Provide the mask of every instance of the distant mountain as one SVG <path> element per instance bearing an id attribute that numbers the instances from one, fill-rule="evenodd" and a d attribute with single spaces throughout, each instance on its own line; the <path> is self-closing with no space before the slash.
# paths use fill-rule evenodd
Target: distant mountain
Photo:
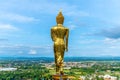
<path id="1" fill-rule="evenodd" d="M 120 61 L 120 57 L 65 57 L 64 61 L 69 62 L 73 62 L 86 61 Z M 48 62 L 53 62 L 54 60 L 54 58 L 52 57 L 0 57 L 0 60 L 24 60 L 22 61 L 26 60 L 31 61 L 35 61 Z"/>

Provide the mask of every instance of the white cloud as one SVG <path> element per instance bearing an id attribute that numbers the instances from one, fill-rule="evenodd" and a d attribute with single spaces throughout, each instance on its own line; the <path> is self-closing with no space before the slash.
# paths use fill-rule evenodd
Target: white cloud
<path id="1" fill-rule="evenodd" d="M 68 15 L 66 16 L 73 16 L 80 17 L 84 17 L 89 16 L 89 13 L 82 11 L 80 11 L 77 9 L 73 11 L 70 11 L 70 10 L 64 14 Z"/>
<path id="2" fill-rule="evenodd" d="M 0 24 L 0 30 L 17 30 L 19 29 L 9 24 Z"/>
<path id="3" fill-rule="evenodd" d="M 9 19 L 10 18 L 12 20 L 20 22 L 29 22 L 36 21 L 36 19 L 32 17 L 29 17 L 16 14 L 11 14 L 13 15 L 7 15 Z"/>
<path id="4" fill-rule="evenodd" d="M 44 1 L 38 0 L 33 2 L 28 0 L 24 1 L 12 1 L 6 2 L 7 4 L 8 5 L 4 4 L 3 3 L 5 3 L 3 0 L 2 4 L 4 5 L 2 5 L 4 10 L 4 11 L 8 11 L 9 9 L 14 11 L 14 10 L 18 11 L 17 10 L 21 11 L 19 10 L 26 11 L 30 11 L 31 13 L 36 12 L 34 13 L 38 12 L 37 13 L 54 14 L 58 13 L 58 12 L 61 8 L 65 14 L 65 15 L 70 16 L 78 16 L 76 17 L 81 16 L 89 16 L 89 13 L 86 12 L 81 10 L 78 8 L 80 6 L 68 4 L 68 3 L 61 2 L 57 3 L 59 2 L 56 2 L 52 1 L 54 2 Z M 5 6 L 5 10 L 4 8 Z M 21 6 L 22 5 L 24 6 Z"/>
<path id="5" fill-rule="evenodd" d="M 106 38 L 104 39 L 104 43 L 111 44 L 120 44 L 120 39 L 116 39 Z"/>
<path id="6" fill-rule="evenodd" d="M 83 39 L 85 40 L 80 40 L 79 43 L 82 44 L 94 44 L 103 42 L 103 40 L 90 39 Z"/>
<path id="7" fill-rule="evenodd" d="M 32 49 L 29 51 L 29 55 L 30 54 L 34 55 L 37 54 L 37 51 Z"/>
<path id="8" fill-rule="evenodd" d="M 7 23 L 7 24 L 0 23 L 0 36 L 2 39 L 5 38 L 10 39 L 7 37 L 11 37 L 13 36 L 16 37 L 14 36 L 18 37 L 17 33 L 21 31 L 21 29 L 13 25 Z"/>
<path id="9" fill-rule="evenodd" d="M 88 39 L 90 40 L 82 40 L 80 41 L 80 45 L 84 45 L 84 47 L 80 47 L 79 51 L 81 51 L 83 53 L 91 54 L 95 54 L 96 55 L 97 53 L 97 56 L 120 56 L 119 52 L 120 54 L 120 45 L 119 47 L 120 43 L 120 39 L 116 39 L 106 38 L 104 39 L 98 40 L 94 39 L 96 40 L 90 39 L 92 40 Z M 88 52 L 89 51 L 91 52 Z"/>
<path id="10" fill-rule="evenodd" d="M 67 22 L 66 28 L 67 27 L 71 30 L 73 30 L 78 27 L 80 26 L 76 25 L 75 24 L 73 21 L 68 21 L 70 22 Z"/>
<path id="11" fill-rule="evenodd" d="M 33 17 L 24 16 L 21 14 L 12 13 L 8 12 L 3 12 L 5 13 L 0 12 L 0 18 L 3 20 L 7 20 L 21 22 L 29 22 L 38 21 L 38 19 L 36 19 Z"/>
<path id="12" fill-rule="evenodd" d="M 68 26 L 70 30 L 74 30 L 77 26 L 72 24 L 69 24 Z"/>
<path id="13" fill-rule="evenodd" d="M 3 50 L 3 54 L 6 53 L 8 54 L 8 56 L 15 53 L 15 54 L 20 55 L 30 55 L 28 54 L 33 55 L 38 55 L 43 56 L 44 55 L 45 56 L 50 54 L 51 52 L 52 54 L 53 48 L 52 50 L 51 46 L 48 45 L 44 46 L 34 46 L 30 45 L 16 44 L 0 44 L 1 46 L 0 47 L 1 53 Z"/>

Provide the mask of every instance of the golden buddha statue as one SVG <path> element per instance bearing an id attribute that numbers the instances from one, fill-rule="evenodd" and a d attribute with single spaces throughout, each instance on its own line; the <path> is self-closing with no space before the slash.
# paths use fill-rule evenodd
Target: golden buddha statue
<path id="1" fill-rule="evenodd" d="M 64 27 L 63 25 L 64 19 L 64 15 L 63 17 L 61 10 L 56 18 L 57 25 L 52 27 L 51 30 L 51 37 L 54 42 L 54 55 L 55 59 L 56 73 L 59 74 L 63 73 L 63 69 L 64 63 L 63 64 L 64 60 L 64 54 L 65 50 L 68 51 L 68 41 L 69 29 Z"/>

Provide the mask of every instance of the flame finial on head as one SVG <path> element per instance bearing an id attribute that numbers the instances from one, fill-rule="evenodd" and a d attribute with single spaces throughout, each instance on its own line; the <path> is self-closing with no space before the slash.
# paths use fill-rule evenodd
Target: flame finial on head
<path id="1" fill-rule="evenodd" d="M 62 9 L 60 9 L 60 10 L 57 16 L 56 15 L 56 20 L 57 24 L 63 24 L 64 20 L 64 16 L 62 14 Z"/>
<path id="2" fill-rule="evenodd" d="M 59 12 L 62 12 L 62 9 L 60 9 Z"/>

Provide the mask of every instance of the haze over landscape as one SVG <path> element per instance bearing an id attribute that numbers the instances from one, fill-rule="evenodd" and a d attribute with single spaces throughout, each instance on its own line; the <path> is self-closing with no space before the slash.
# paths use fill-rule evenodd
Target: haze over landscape
<path id="1" fill-rule="evenodd" d="M 67 57 L 84 57 L 82 56 L 89 57 L 96 57 L 101 56 L 99 57 L 108 56 L 116 57 L 120 56 L 120 9 L 119 0 L 51 0 L 53 1 L 47 0 L 20 0 L 22 1 L 14 0 L 1 0 L 0 3 L 0 53 L 0 57 L 8 56 L 9 57 L 25 57 L 23 56 L 30 57 L 53 57 L 53 43 L 51 39 L 50 32 L 51 27 L 55 25 L 56 25 L 56 17 L 60 9 L 62 9 L 63 14 L 65 18 L 64 26 L 68 27 L 70 29 L 69 40 L 69 51 L 64 55 Z"/>

